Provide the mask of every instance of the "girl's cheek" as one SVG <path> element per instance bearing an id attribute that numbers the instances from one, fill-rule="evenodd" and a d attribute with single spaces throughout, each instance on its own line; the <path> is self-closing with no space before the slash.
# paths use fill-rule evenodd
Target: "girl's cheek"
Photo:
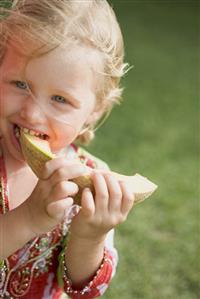
<path id="1" fill-rule="evenodd" d="M 58 127 L 56 131 L 57 133 L 54 139 L 52 139 L 51 145 L 51 149 L 54 151 L 58 151 L 64 148 L 73 142 L 77 136 L 78 135 L 76 129 L 70 125 L 66 124 L 64 124 L 61 129 L 61 126 L 59 130 Z"/>
<path id="2" fill-rule="evenodd" d="M 8 98 L 4 96 L 4 94 L 5 93 L 1 92 L 0 97 L 0 115 L 3 116 L 9 114 L 9 112 L 11 111 L 13 104 L 11 103 L 10 105 L 9 101 L 10 102 Z"/>
<path id="3" fill-rule="evenodd" d="M 0 115 L 4 115 L 8 114 L 15 113 L 18 111 L 19 111 L 21 104 L 21 100 L 20 98 L 15 96 L 13 93 L 8 93 L 4 91 L 6 90 L 2 90 L 0 93 Z"/>

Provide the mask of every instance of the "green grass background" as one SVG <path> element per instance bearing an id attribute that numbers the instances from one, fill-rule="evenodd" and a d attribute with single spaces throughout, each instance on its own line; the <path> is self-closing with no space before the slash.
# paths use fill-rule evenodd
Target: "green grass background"
<path id="1" fill-rule="evenodd" d="M 122 84 L 125 88 L 124 93 L 124 103 L 114 109 L 109 119 L 97 133 L 97 137 L 88 149 L 94 154 L 107 161 L 113 170 L 126 174 L 132 174 L 137 172 L 148 177 L 160 186 L 157 191 L 151 198 L 135 208 L 129 216 L 127 221 L 116 229 L 116 237 L 115 242 L 120 258 L 117 272 L 110 287 L 103 297 L 105 299 L 200 299 L 199 276 L 199 227 L 198 223 L 199 209 L 198 198 L 199 194 L 198 179 L 198 143 L 199 137 L 198 114 L 198 80 L 199 68 L 198 19 L 199 10 L 198 1 L 158 1 L 110 0 L 116 13 L 121 26 L 125 41 L 126 59 L 134 67 L 123 79 Z M 10 1 L 1 0 L 1 5 Z"/>
<path id="2" fill-rule="evenodd" d="M 134 67 L 125 77 L 122 82 L 125 88 L 122 105 L 115 108 L 107 121 L 97 133 L 97 137 L 88 149 L 95 154 L 108 162 L 112 169 L 125 174 L 131 174 L 137 172 L 148 177 L 159 186 L 157 192 L 148 200 L 134 209 L 126 222 L 117 228 L 115 243 L 118 249 L 120 258 L 117 273 L 109 289 L 102 298 L 109 299 L 200 299 L 199 276 L 199 258 L 197 253 L 199 237 L 198 222 L 199 211 L 198 196 L 198 142 L 199 138 L 198 115 L 198 84 L 199 62 L 198 57 L 200 50 L 198 43 L 198 19 L 199 9 L 197 1 L 125 1 L 115 0 L 111 1 L 121 26 L 125 41 L 126 59 Z"/>

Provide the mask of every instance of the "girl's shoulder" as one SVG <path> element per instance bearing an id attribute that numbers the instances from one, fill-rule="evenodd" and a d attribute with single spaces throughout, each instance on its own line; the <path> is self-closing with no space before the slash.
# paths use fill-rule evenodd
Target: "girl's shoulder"
<path id="1" fill-rule="evenodd" d="M 76 153 L 78 158 L 81 162 L 89 167 L 93 168 L 104 169 L 109 169 L 109 166 L 104 161 L 93 155 L 83 148 L 75 145 L 72 145 Z"/>

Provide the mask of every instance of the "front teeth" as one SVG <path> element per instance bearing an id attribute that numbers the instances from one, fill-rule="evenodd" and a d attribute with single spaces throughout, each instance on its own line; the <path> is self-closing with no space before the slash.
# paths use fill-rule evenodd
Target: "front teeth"
<path id="1" fill-rule="evenodd" d="M 20 135 L 20 132 L 19 127 L 16 126 L 14 129 L 15 136 L 19 139 Z"/>
<path id="2" fill-rule="evenodd" d="M 29 134 L 33 136 L 41 137 L 41 139 L 44 135 L 34 131 L 30 129 L 30 130 L 26 128 L 21 128 L 21 129 L 24 133 Z"/>
<path id="3" fill-rule="evenodd" d="M 33 136 L 36 136 L 42 139 L 46 139 L 46 136 L 43 134 L 41 134 L 32 130 L 30 130 L 27 128 L 20 127 L 16 126 L 14 130 L 15 135 L 19 140 L 20 135 L 20 131 L 21 129 L 24 133 L 29 134 Z"/>

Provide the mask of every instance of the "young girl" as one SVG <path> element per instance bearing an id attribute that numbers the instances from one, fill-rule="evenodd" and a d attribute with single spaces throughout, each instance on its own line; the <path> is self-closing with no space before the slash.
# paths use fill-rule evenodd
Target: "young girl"
<path id="1" fill-rule="evenodd" d="M 76 141 L 90 142 L 94 134 L 95 125 L 110 112 L 114 104 L 118 102 L 121 92 L 119 81 L 125 70 L 126 64 L 123 63 L 123 42 L 121 33 L 113 11 L 105 0 L 78 1 L 74 0 L 15 0 L 10 10 L 1 9 L 0 40 L 0 180 L 0 298 L 61 298 L 63 292 L 72 298 L 94 298 L 103 294 L 115 273 L 117 261 L 117 253 L 113 245 L 113 228 L 125 220 L 133 206 L 134 198 L 126 183 L 119 182 L 107 170 L 107 165 L 73 144 Z M 49 141 L 52 152 L 58 157 L 46 163 L 40 178 L 36 177 L 24 160 L 19 141 L 19 129 Z M 80 210 L 73 204 L 73 197 L 78 191 L 78 186 L 69 180 L 84 174 L 86 170 L 86 165 L 93 168 L 92 177 L 95 190 L 95 197 L 88 188 L 83 191 Z"/>

